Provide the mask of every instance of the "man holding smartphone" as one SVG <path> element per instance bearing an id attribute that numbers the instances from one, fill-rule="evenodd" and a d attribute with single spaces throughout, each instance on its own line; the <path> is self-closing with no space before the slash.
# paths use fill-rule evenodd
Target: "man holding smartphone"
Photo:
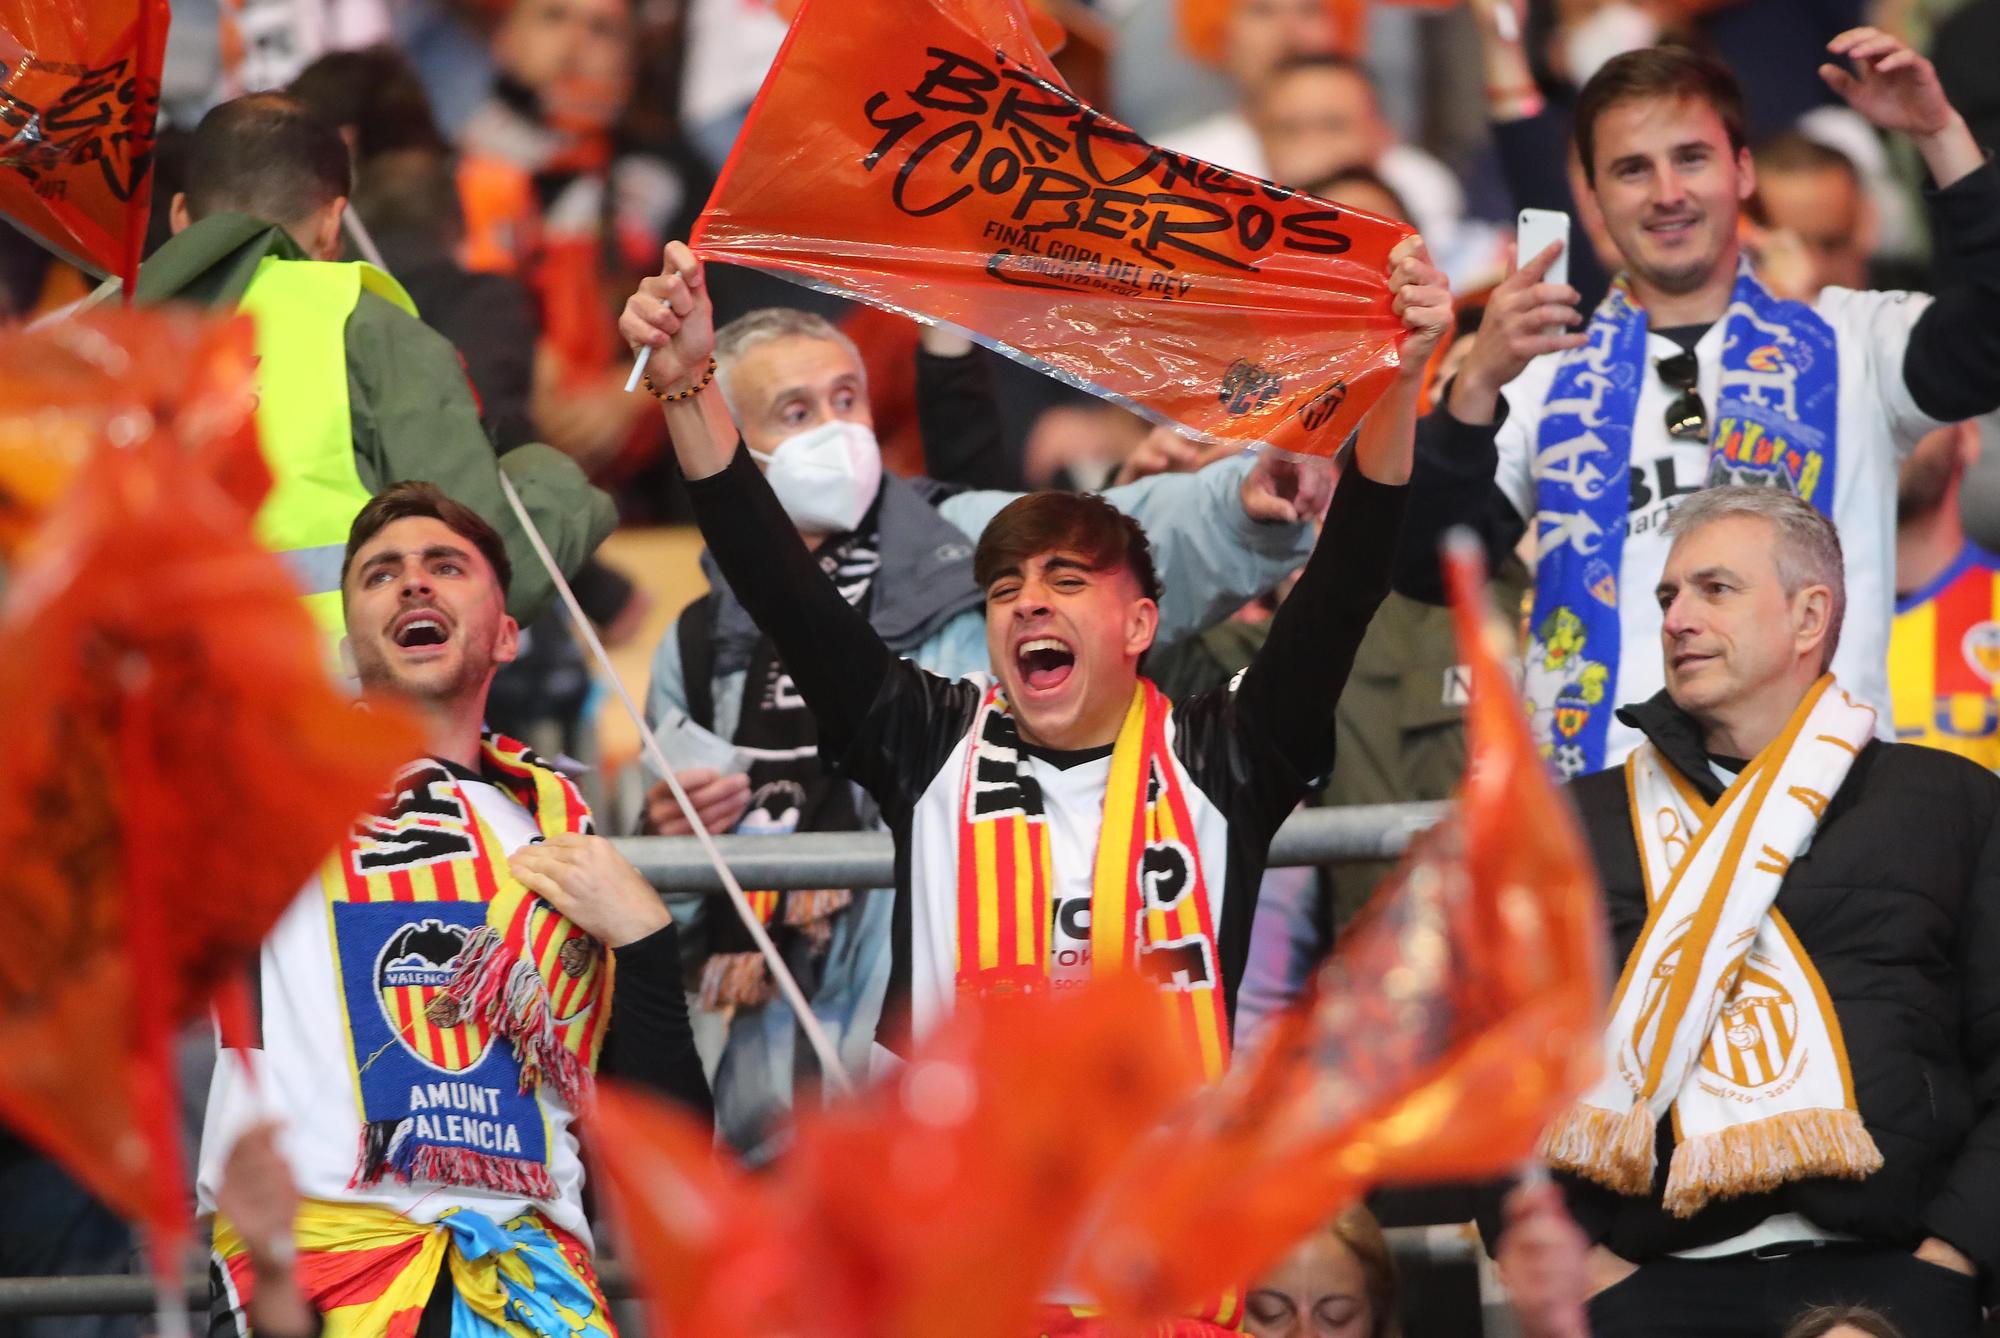
<path id="1" fill-rule="evenodd" d="M 1654 590 L 1666 554 L 1663 524 L 1681 497 L 1716 483 L 1774 483 L 1802 496 L 1833 521 L 1848 552 L 1848 629 L 1833 670 L 1887 722 L 1886 650 L 1893 609 L 1896 473 L 1899 460 L 1925 432 L 2000 405 L 2000 179 L 1940 89 L 1930 63 L 1890 36 L 1864 27 L 1835 38 L 1822 77 L 1877 126 L 1911 136 L 1937 183 L 1931 194 L 1952 284 L 1936 301 L 1905 293 L 1826 289 L 1811 306 L 1777 298 L 1756 279 L 1740 247 L 1738 218 L 1755 185 L 1738 85 L 1726 67 L 1684 48 L 1649 48 L 1613 59 L 1582 90 L 1576 108 L 1577 143 L 1589 197 L 1621 255 L 1622 274 L 1586 324 L 1574 289 L 1549 277 L 1563 245 L 1544 245 L 1496 290 L 1465 365 L 1419 432 L 1415 483 L 1396 584 L 1408 594 L 1438 602 L 1436 536 L 1451 523 L 1476 525 L 1493 545 L 1510 546 L 1532 518 L 1538 559 L 1525 684 L 1542 750 L 1567 777 L 1619 763 L 1641 738 L 1613 712 L 1663 688 Z"/>

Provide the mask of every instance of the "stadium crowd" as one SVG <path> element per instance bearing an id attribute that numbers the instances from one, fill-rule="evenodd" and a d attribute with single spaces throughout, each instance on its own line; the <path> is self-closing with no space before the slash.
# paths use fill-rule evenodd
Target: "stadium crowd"
<path id="1" fill-rule="evenodd" d="M 1980 452 L 2000 418 L 2000 81 L 2000 0 L 1461 0 L 1045 0 L 1069 36 L 1055 60 L 1078 95 L 1162 146 L 1415 227 L 1384 274 L 1407 335 L 1402 368 L 1331 469 L 1199 442 L 937 327 L 694 256 L 686 239 L 786 32 L 765 0 L 327 0 L 244 43 L 241 4 L 175 6 L 150 237 L 136 298 L 256 313 L 265 450 L 280 484 L 259 520 L 358 691 L 416 705 L 431 744 L 265 943 L 244 1062 L 190 1037 L 201 1210 L 214 1221 L 211 1334 L 611 1332 L 572 1117 L 591 1072 L 616 1072 L 713 1121 L 718 1145 L 755 1166 L 784 1155 L 792 1109 L 829 1089 L 763 956 L 725 897 L 648 887 L 606 837 L 692 831 L 668 784 L 614 728 L 501 483 L 511 481 L 606 643 L 645 659 L 645 721 L 711 833 L 891 832 L 895 887 L 755 894 L 760 914 L 846 1069 L 866 1075 L 952 1010 L 968 968 L 1086 981 L 1095 955 L 1123 954 L 1190 996 L 1188 1044 L 1214 1072 L 1301 992 L 1387 867 L 1265 868 L 1270 837 L 1295 808 L 1445 799 L 1465 770 L 1464 687 L 1437 559 L 1444 532 L 1469 527 L 1520 630 L 1521 683 L 1537 745 L 1574 800 L 1604 889 L 1615 973 L 1604 1077 L 1549 1133 L 1552 1181 L 1386 1192 L 1307 1239 L 1210 1331 L 1423 1337 L 1473 1331 L 1479 1304 L 1391 1251 L 1383 1227 L 1477 1221 L 1523 1335 L 1975 1335 L 2000 1289 L 2000 552 L 2000 486 Z M 119 1224 L 29 1148 L 0 1131 L 0 1277 L 124 1271 L 133 1247 Z M 12 233 L 0 235 L 0 305 L 18 322 L 104 298 L 84 277 Z M 1118 933 L 1105 887 L 1156 888 L 1166 848 L 1176 931 Z M 0 1336 L 136 1333 L 129 1319 L 0 1319 Z M 671 526 L 702 554 L 662 574 L 619 541 Z M 380 987 L 422 1039 L 404 1046 L 352 1000 Z M 1565 214 L 1567 241 L 1517 246 L 1526 209 Z M 545 1015 L 509 1008 L 528 938 Z M 1040 923 L 993 949 L 1018 900 Z"/>

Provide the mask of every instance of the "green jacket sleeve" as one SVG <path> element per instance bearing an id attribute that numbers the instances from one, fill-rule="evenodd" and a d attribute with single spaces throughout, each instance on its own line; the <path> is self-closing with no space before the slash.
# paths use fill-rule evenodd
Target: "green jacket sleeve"
<path id="1" fill-rule="evenodd" d="M 565 576 L 571 577 L 617 524 L 612 499 L 589 483 L 574 461 L 545 445 L 529 443 L 496 458 L 458 355 L 447 340 L 388 301 L 364 291 L 347 325 L 346 343 L 354 454 L 362 483 L 372 494 L 404 479 L 431 481 L 485 518 L 501 535 L 513 568 L 508 611 L 524 625 L 542 612 L 554 596 L 554 587 L 501 490 L 498 473 L 503 467 Z"/>

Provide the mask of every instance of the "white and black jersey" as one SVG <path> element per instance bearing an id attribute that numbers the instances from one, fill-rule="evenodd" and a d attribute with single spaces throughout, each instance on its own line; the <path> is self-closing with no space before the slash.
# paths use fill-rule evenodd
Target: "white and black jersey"
<path id="1" fill-rule="evenodd" d="M 822 761 L 867 788 L 879 805 L 896 841 L 895 955 L 882 1039 L 893 1047 L 934 1023 L 953 1006 L 958 911 L 959 786 L 986 680 L 946 680 L 894 657 L 813 564 L 748 454 L 739 450 L 729 469 L 689 485 L 705 539 L 734 591 L 777 647 L 817 720 Z M 1332 766 L 1334 707 L 1369 621 L 1387 590 L 1405 490 L 1372 482 L 1349 468 L 1339 485 L 1318 547 L 1253 664 L 1232 684 L 1176 704 L 1168 721 L 1168 744 L 1191 812 L 1229 1009 L 1246 959 L 1252 913 L 1270 839 L 1287 815 Z M 1058 987 L 1087 978 L 1091 884 L 1112 747 L 1065 753 L 1023 745 L 1030 775 L 1041 788 L 1055 874 L 1050 938 L 1052 979 Z"/>

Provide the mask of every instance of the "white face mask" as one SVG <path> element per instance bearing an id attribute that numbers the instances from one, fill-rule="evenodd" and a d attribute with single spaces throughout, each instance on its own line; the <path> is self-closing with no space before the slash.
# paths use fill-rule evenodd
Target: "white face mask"
<path id="1" fill-rule="evenodd" d="M 809 532 L 836 533 L 852 531 L 860 522 L 878 493 L 882 472 L 880 449 L 871 427 L 834 418 L 781 441 L 770 454 L 751 452 L 767 464 L 766 477 L 782 506 L 795 525 Z"/>

